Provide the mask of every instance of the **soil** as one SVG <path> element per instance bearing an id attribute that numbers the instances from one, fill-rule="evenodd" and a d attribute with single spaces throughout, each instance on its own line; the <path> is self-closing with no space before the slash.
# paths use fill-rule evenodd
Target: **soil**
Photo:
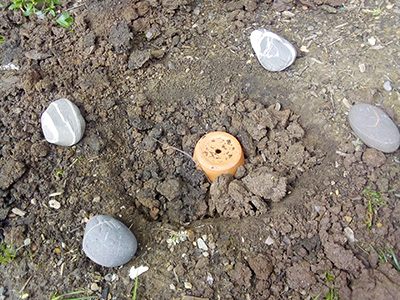
<path id="1" fill-rule="evenodd" d="M 308 299 L 400 299 L 400 275 L 396 258 L 400 258 L 400 150 L 387 155 L 364 146 L 352 133 L 347 117 L 350 105 L 363 102 L 380 106 L 398 125 L 400 113 L 400 8 L 397 3 L 351 0 L 268 1 L 248 0 L 203 1 L 179 0 L 63 1 L 60 12 L 68 11 L 75 20 L 69 31 L 48 18 L 24 17 L 20 11 L 7 9 L 10 3 L 2 0 L 4 7 L 0 9 L 0 33 L 5 40 L 0 45 L 0 141 L 0 243 L 20 247 L 13 262 L 0 264 L 0 299 L 50 299 L 51 295 L 83 290 L 94 299 L 132 299 L 135 283 L 128 275 L 131 266 L 147 265 L 150 269 L 138 277 L 138 299 Z M 85 224 L 92 215 L 108 214 L 125 223 L 138 239 L 138 251 L 130 262 L 120 268 L 105 268 L 91 262 L 81 250 Z M 192 155 L 195 144 L 202 135 L 215 130 L 226 131 L 236 136 L 244 148 L 246 163 L 234 176 L 222 175 L 211 185 L 190 158 L 175 149 Z M 46 142 L 41 131 L 40 116 L 50 102 L 64 97 L 73 101 L 80 109 L 86 121 L 85 137 L 74 147 L 60 147 Z M 289 40 L 299 51 L 294 64 L 284 71 L 272 73 L 262 68 L 252 50 L 248 36 L 255 28 L 266 28 Z"/>

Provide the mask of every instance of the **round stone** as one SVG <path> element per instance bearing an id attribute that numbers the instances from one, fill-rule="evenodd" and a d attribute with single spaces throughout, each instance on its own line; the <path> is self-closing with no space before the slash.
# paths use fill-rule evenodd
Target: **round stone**
<path id="1" fill-rule="evenodd" d="M 349 121 L 352 129 L 357 136 L 367 145 L 386 153 L 390 153 L 395 151 L 399 148 L 400 142 L 400 134 L 399 130 L 395 124 L 386 113 L 385 113 L 379 108 L 369 104 L 361 103 L 353 106 L 349 112 Z"/>
<path id="2" fill-rule="evenodd" d="M 290 42 L 276 34 L 272 32 L 265 29 L 258 29 L 251 32 L 250 38 L 251 44 L 256 55 L 261 65 L 266 69 L 270 71 L 279 71 L 283 70 L 291 65 L 294 61 L 296 57 L 297 53 L 295 48 Z"/>
<path id="3" fill-rule="evenodd" d="M 137 248 L 137 241 L 133 233 L 129 229 L 129 228 L 119 221 L 107 215 L 98 215 L 91 218 L 88 222 L 85 229 L 83 241 L 83 250 L 88 257 L 94 262 L 105 267 L 114 267 L 122 265 L 128 262 L 135 255 Z"/>
<path id="4" fill-rule="evenodd" d="M 69 100 L 65 98 L 62 98 L 51 103 L 42 115 L 41 118 L 41 126 L 46 140 L 51 143 L 62 146 L 71 146 L 79 142 L 84 133 L 85 127 L 85 121 L 80 112 L 79 108 Z"/>

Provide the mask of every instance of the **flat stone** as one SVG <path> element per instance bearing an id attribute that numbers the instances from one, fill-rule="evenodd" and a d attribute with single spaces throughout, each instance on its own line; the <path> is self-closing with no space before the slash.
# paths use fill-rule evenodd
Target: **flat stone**
<path id="1" fill-rule="evenodd" d="M 290 42 L 276 34 L 272 32 L 265 29 L 257 29 L 252 32 L 250 36 L 251 44 L 256 55 L 261 65 L 266 69 L 270 71 L 281 71 L 285 69 L 291 65 L 294 61 L 296 57 L 297 53 L 295 48 Z"/>
<path id="2" fill-rule="evenodd" d="M 94 262 L 105 267 L 114 267 L 122 265 L 128 262 L 135 255 L 137 248 L 137 241 L 133 233 L 129 229 L 129 228 L 119 221 L 107 215 L 98 215 L 91 218 L 88 222 L 85 229 L 83 241 L 83 250 L 88 257 Z"/>
<path id="3" fill-rule="evenodd" d="M 46 140 L 50 143 L 62 146 L 71 146 L 79 142 L 84 133 L 85 127 L 85 121 L 80 112 L 78 107 L 66 98 L 62 98 L 51 103 L 42 115 L 41 118 L 41 126 Z"/>
<path id="4" fill-rule="evenodd" d="M 357 136 L 368 146 L 379 150 L 386 153 L 390 153 L 395 151 L 399 148 L 400 142 L 400 134 L 399 130 L 395 124 L 386 113 L 384 113 L 381 109 L 369 104 L 361 103 L 353 106 L 349 112 L 349 121 L 352 129 Z"/>

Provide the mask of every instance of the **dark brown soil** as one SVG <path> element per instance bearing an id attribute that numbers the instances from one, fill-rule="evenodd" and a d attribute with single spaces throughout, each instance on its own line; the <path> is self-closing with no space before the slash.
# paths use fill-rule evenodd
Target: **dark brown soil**
<path id="1" fill-rule="evenodd" d="M 0 33 L 5 40 L 0 45 L 0 240 L 3 245 L 21 246 L 13 262 L 0 264 L 0 299 L 51 299 L 51 295 L 81 290 L 94 299 L 132 299 L 135 282 L 127 276 L 131 266 L 147 265 L 150 270 L 139 276 L 138 299 L 244 299 L 330 299 L 400 299 L 400 275 L 396 258 L 400 258 L 400 150 L 388 155 L 366 147 L 353 136 L 346 115 L 352 104 L 363 102 L 378 105 L 390 115 L 397 125 L 400 114 L 400 7 L 396 4 L 367 1 L 266 1 L 250 0 L 200 1 L 180 0 L 64 1 L 60 12 L 68 11 L 76 19 L 69 32 L 51 19 L 40 20 L 37 16 L 23 17 L 20 11 L 8 11 L 9 2 L 3 0 L 0 10 Z M 91 262 L 81 250 L 85 222 L 96 214 L 109 214 L 129 226 L 138 240 L 138 251 L 132 261 L 120 268 L 104 268 Z M 211 185 L 190 158 L 175 150 L 180 149 L 191 155 L 198 138 L 215 129 L 235 135 L 244 148 L 246 163 L 234 176 L 222 175 Z M 79 107 L 87 123 L 84 138 L 74 147 L 60 147 L 44 141 L 39 118 L 49 103 L 63 97 L 68 98 Z M 292 42 L 299 52 L 295 63 L 283 72 L 271 73 L 262 68 L 255 57 L 249 41 L 250 32 L 259 27 L 268 28 Z M 393 89 L 388 92 L 382 85 L 389 80 Z M 54 208 L 50 200 L 59 201 L 61 208 Z"/>

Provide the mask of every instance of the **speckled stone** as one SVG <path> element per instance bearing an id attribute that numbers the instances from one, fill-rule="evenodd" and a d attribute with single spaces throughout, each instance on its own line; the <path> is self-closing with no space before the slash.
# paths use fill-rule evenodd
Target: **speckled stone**
<path id="1" fill-rule="evenodd" d="M 266 69 L 270 71 L 281 71 L 285 69 L 291 65 L 294 61 L 296 57 L 297 52 L 293 45 L 285 39 L 274 33 L 265 29 L 258 29 L 251 32 L 250 38 L 251 44 L 256 55 L 261 65 Z"/>
<path id="2" fill-rule="evenodd" d="M 395 124 L 386 113 L 385 113 L 379 108 L 369 104 L 361 103 L 353 106 L 349 112 L 349 122 L 355 134 L 368 146 L 379 150 L 386 153 L 390 153 L 395 151 L 399 148 L 400 142 L 400 134 L 399 130 Z"/>
<path id="3" fill-rule="evenodd" d="M 65 98 L 60 99 L 52 102 L 41 116 L 41 125 L 45 139 L 50 143 L 62 146 L 71 146 L 79 142 L 84 133 L 85 127 L 85 121 L 80 112 L 79 108 L 69 100 Z"/>
<path id="4" fill-rule="evenodd" d="M 137 249 L 137 240 L 129 228 L 119 221 L 107 215 L 98 215 L 91 218 L 88 222 L 85 229 L 83 241 L 83 250 L 88 257 L 94 262 L 105 267 L 114 267 L 122 265 L 128 262 L 134 255 Z"/>

